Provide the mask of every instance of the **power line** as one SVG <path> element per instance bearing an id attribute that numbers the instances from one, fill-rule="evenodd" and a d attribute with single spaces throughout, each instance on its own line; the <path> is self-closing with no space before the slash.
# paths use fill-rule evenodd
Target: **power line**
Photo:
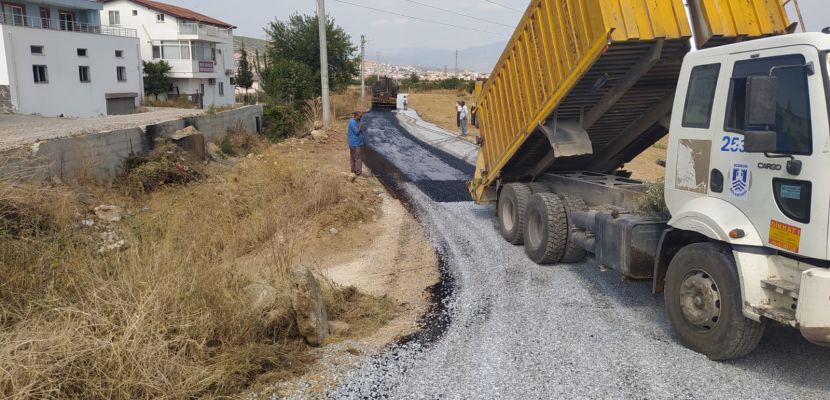
<path id="1" fill-rule="evenodd" d="M 356 7 L 363 8 L 371 10 L 378 12 L 385 13 L 402 17 L 421 21 L 429 23 L 451 27 L 459 29 L 474 31 L 496 35 L 500 36 L 504 36 L 504 33 L 498 33 L 490 31 L 475 28 L 456 25 L 427 19 L 403 14 L 354 3 L 348 1 L 342 0 L 333 0 L 336 2 L 351 5 Z"/>
<path id="2" fill-rule="evenodd" d="M 426 7 L 458 15 L 475 20 L 481 21 L 489 23 L 498 25 L 509 28 L 513 28 L 513 26 L 508 25 L 498 22 L 477 17 L 450 10 L 442 8 L 428 4 L 413 0 L 403 0 L 405 1 Z"/>
<path id="3" fill-rule="evenodd" d="M 499 6 L 503 8 L 511 10 L 519 13 L 524 14 L 524 11 L 505 5 L 501 4 L 491 0 L 483 0 L 485 1 L 492 4 Z"/>

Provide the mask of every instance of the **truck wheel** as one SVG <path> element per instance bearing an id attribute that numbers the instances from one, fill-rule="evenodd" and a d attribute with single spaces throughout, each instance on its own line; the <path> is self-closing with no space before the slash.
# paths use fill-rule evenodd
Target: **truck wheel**
<path id="1" fill-rule="evenodd" d="M 671 261 L 666 276 L 664 297 L 669 319 L 682 344 L 715 360 L 724 360 L 742 357 L 749 353 L 756 347 L 764 332 L 764 326 L 743 316 L 742 307 L 741 288 L 733 255 L 729 248 L 715 243 L 698 243 L 688 245 L 680 250 Z"/>
<path id="2" fill-rule="evenodd" d="M 497 211 L 500 228 L 500 232 L 504 239 L 515 245 L 521 245 L 523 242 L 523 234 L 525 219 L 525 215 L 529 197 L 531 196 L 531 190 L 528 185 L 520 183 L 511 183 L 506 185 L 501 191 L 498 202 Z"/>
<path id="3" fill-rule="evenodd" d="M 571 213 L 579 211 L 586 211 L 587 207 L 582 199 L 577 196 L 568 194 L 560 195 L 560 197 L 564 204 L 567 216 L 568 230 L 567 241 L 565 251 L 561 261 L 565 263 L 575 263 L 583 260 L 586 256 L 586 250 L 574 242 L 574 232 L 578 230 L 571 219 Z"/>
<path id="4" fill-rule="evenodd" d="M 542 193 L 546 193 L 551 192 L 550 187 L 546 184 L 542 182 L 532 182 L 528 184 L 533 194 Z"/>
<path id="5" fill-rule="evenodd" d="M 564 255 L 568 236 L 567 231 L 568 227 L 566 211 L 562 200 L 554 193 L 539 193 L 531 196 L 528 205 L 524 232 L 525 242 L 525 252 L 531 260 L 539 264 L 547 264 L 559 262 Z"/>

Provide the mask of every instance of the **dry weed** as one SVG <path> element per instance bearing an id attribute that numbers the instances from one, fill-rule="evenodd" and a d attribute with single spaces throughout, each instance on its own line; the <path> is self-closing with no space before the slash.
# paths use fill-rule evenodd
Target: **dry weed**
<path id="1" fill-rule="evenodd" d="M 132 399 L 139 398 L 215 398 L 237 394 L 264 373 L 283 375 L 302 370 L 310 360 L 288 307 L 286 271 L 308 238 L 333 219 L 369 219 L 364 193 L 343 189 L 346 181 L 334 171 L 322 172 L 272 147 L 264 151 L 264 159 L 244 160 L 221 180 L 174 187 L 131 198 L 99 186 L 84 193 L 64 187 L 23 187 L 10 180 L 0 180 L 0 204 L 11 204 L 16 213 L 32 227 L 45 223 L 50 229 L 9 229 L 0 225 L 0 363 L 0 398 Z M 357 325 L 371 327 L 388 320 L 391 305 L 341 288 L 329 287 L 326 296 L 333 317 L 366 321 Z M 279 291 L 276 308 L 267 316 L 250 308 L 243 289 L 252 282 L 267 282 Z M 85 226 L 79 221 L 92 217 L 90 209 L 99 203 L 125 205 L 125 218 L 120 224 Z M 115 231 L 129 243 L 124 251 L 98 254 L 101 232 Z M 236 259 L 263 251 L 269 254 L 251 271 L 237 268 Z"/>

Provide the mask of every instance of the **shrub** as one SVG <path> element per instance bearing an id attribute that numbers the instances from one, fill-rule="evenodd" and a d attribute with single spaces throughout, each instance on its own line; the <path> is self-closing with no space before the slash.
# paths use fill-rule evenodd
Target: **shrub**
<path id="1" fill-rule="evenodd" d="M 271 104 L 263 109 L 263 133 L 271 142 L 276 142 L 296 134 L 302 123 L 302 115 L 293 107 L 286 104 Z"/>

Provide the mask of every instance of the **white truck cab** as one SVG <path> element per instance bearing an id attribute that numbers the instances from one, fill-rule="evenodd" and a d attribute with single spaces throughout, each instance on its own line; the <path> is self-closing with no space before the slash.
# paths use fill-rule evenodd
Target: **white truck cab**
<path id="1" fill-rule="evenodd" d="M 683 343 L 699 350 L 714 339 L 729 341 L 720 335 L 733 335 L 732 347 L 723 347 L 724 358 L 742 353 L 759 340 L 764 320 L 776 321 L 799 329 L 805 338 L 817 344 L 830 345 L 830 236 L 827 231 L 830 224 L 830 33 L 805 33 L 779 36 L 692 52 L 685 57 L 674 101 L 666 163 L 665 200 L 672 217 L 661 244 L 657 275 L 663 275 L 669 316 Z M 740 301 L 724 289 L 735 276 L 739 279 Z M 746 321 L 733 322 L 727 304 L 737 304 Z M 729 329 L 719 329 L 717 324 L 729 318 Z"/>

